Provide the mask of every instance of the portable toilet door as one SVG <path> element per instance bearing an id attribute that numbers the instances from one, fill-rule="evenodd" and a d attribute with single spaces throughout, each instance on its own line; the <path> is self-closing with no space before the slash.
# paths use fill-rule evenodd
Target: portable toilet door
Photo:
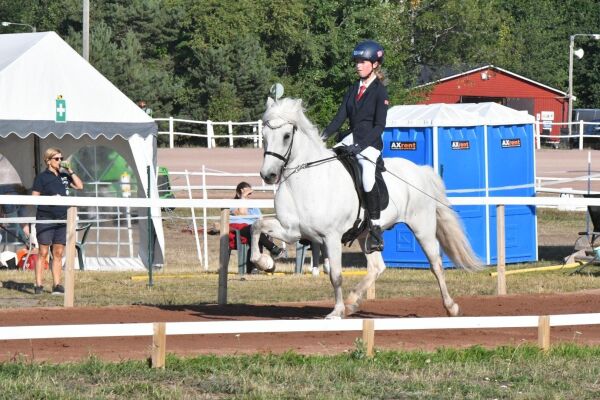
<path id="1" fill-rule="evenodd" d="M 487 180 L 489 197 L 535 197 L 535 168 L 534 117 L 523 111 L 519 111 L 489 101 L 488 103 L 457 104 L 455 106 L 478 115 L 484 120 L 486 132 Z M 512 263 L 537 260 L 537 222 L 535 206 L 517 205 L 507 205 L 505 209 L 505 240 L 506 262 Z M 497 263 L 496 205 L 490 205 L 489 210 L 489 264 Z"/>
<path id="2" fill-rule="evenodd" d="M 433 141 L 432 137 L 433 127 L 428 127 L 398 127 L 386 128 L 382 136 L 383 144 L 382 157 L 387 158 L 401 157 L 409 160 L 419 165 L 433 165 Z M 428 268 L 429 264 L 423 251 L 417 241 L 411 229 L 405 223 L 399 223 L 393 229 L 384 231 L 384 244 L 383 257 L 387 266 L 394 267 L 410 266 L 416 268 Z"/>
<path id="3" fill-rule="evenodd" d="M 437 150 L 437 172 L 442 178 L 446 187 L 447 197 L 485 197 L 485 141 L 483 125 L 467 127 L 438 127 L 437 137 L 438 141 Z M 485 260 L 487 255 L 487 229 L 486 206 L 482 205 L 463 205 L 452 207 L 459 216 L 470 244 L 479 258 Z M 444 265 L 452 265 L 450 260 L 444 255 L 443 260 Z"/>
<path id="4" fill-rule="evenodd" d="M 507 197 L 511 196 L 528 197 L 535 197 L 534 182 L 535 178 L 534 147 L 534 139 L 533 124 L 517 124 L 519 125 L 488 126 L 488 142 L 489 188 L 491 197 Z M 505 238 L 506 262 L 512 263 L 537 260 L 537 223 L 535 205 L 506 205 L 505 210 Z M 497 263 L 497 231 L 496 206 L 490 206 L 490 255 L 491 263 Z"/>

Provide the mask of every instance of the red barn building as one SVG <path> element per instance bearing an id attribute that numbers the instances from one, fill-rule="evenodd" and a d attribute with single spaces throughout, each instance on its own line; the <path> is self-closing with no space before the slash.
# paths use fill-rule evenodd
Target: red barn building
<path id="1" fill-rule="evenodd" d="M 503 69 L 490 65 L 482 67 L 441 79 L 418 87 L 426 90 L 425 98 L 420 104 L 445 103 L 465 103 L 496 102 L 517 110 L 524 110 L 542 122 L 541 129 L 554 135 L 560 135 L 560 125 L 550 125 L 548 122 L 568 122 L 568 94 L 559 90 Z"/>

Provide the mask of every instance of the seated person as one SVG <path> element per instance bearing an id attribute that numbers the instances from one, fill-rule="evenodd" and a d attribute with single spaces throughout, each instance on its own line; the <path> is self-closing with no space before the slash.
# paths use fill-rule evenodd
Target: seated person
<path id="1" fill-rule="evenodd" d="M 21 223 L 13 222 L 15 223 L 0 224 L 0 228 L 7 233 L 7 240 L 15 240 L 23 243 L 24 244 L 28 244 L 30 239 L 30 232 L 29 223 L 19 222 Z M 35 206 L 7 204 L 2 204 L 0 207 L 0 218 L 20 218 L 32 216 L 35 216 Z M 2 185 L 3 187 L 0 194 L 13 195 L 25 195 L 29 194 L 26 188 L 21 184 L 16 184 Z M 0 233 L 0 242 L 2 237 Z"/>
<path id="2" fill-rule="evenodd" d="M 240 207 L 238 208 L 231 208 L 230 213 L 230 232 L 233 230 L 238 230 L 242 237 L 242 243 L 251 243 L 252 227 L 253 223 L 262 216 L 260 209 L 256 208 L 250 208 Z M 284 250 L 276 245 L 269 236 L 264 233 L 260 235 L 259 243 L 259 247 L 262 253 L 263 247 L 269 251 L 274 259 L 282 257 Z M 236 192 L 235 199 L 247 199 L 253 192 L 251 185 L 246 182 L 240 182 L 236 188 Z M 251 273 L 252 265 L 247 266 L 251 270 L 247 271 Z"/>

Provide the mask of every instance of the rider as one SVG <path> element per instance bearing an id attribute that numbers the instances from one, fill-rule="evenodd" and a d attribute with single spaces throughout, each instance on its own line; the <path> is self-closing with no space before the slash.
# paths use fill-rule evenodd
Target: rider
<path id="1" fill-rule="evenodd" d="M 366 207 L 371 219 L 371 227 L 366 243 L 368 253 L 383 250 L 383 241 L 380 223 L 380 205 L 379 192 L 375 182 L 376 162 L 380 156 L 383 145 L 381 136 L 386 123 L 387 110 L 389 102 L 387 92 L 383 84 L 383 75 L 381 69 L 384 53 L 383 47 L 375 41 L 368 40 L 360 43 L 355 47 L 352 56 L 359 79 L 349 87 L 335 117 L 322 133 L 322 138 L 325 140 L 338 130 L 347 118 L 349 122 L 351 133 L 344 137 L 337 136 L 339 142 L 336 146 L 345 145 L 348 152 L 356 156 L 361 167 L 362 175 L 363 189 L 366 195 Z"/>

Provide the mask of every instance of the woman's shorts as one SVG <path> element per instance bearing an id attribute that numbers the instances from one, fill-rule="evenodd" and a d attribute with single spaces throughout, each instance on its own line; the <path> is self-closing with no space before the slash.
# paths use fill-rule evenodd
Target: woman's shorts
<path id="1" fill-rule="evenodd" d="M 64 245 L 66 244 L 66 224 L 60 223 L 55 224 L 36 224 L 37 238 L 38 244 L 43 245 L 61 244 Z"/>

